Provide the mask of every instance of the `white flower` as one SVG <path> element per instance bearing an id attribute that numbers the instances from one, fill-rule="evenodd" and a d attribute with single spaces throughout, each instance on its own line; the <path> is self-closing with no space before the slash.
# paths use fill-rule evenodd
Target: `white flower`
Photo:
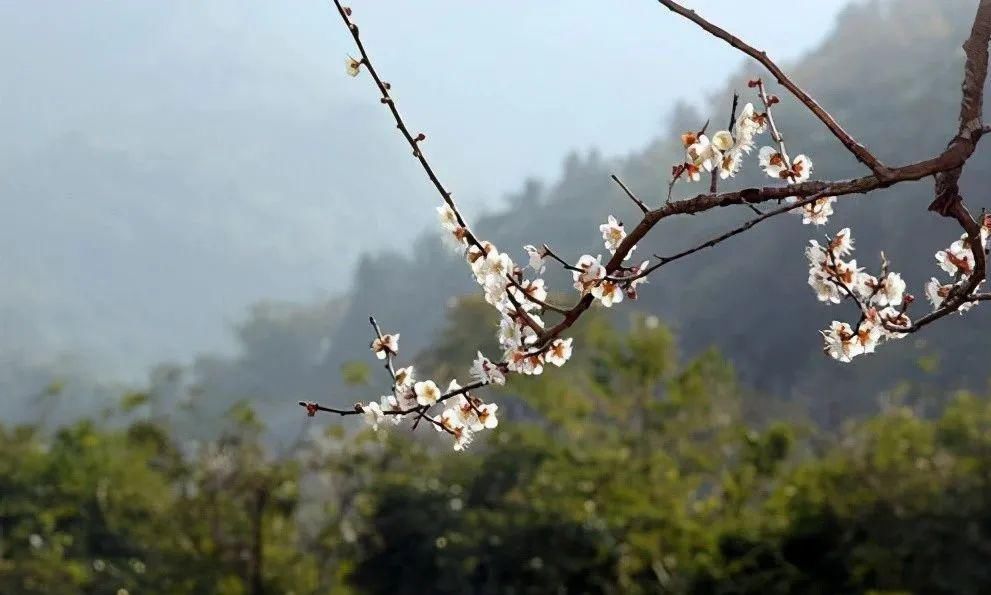
<path id="1" fill-rule="evenodd" d="M 414 367 L 412 366 L 396 369 L 394 380 L 396 387 L 406 387 L 411 386 L 414 381 Z"/>
<path id="2" fill-rule="evenodd" d="M 842 300 L 842 295 L 839 285 L 823 274 L 809 273 L 808 283 L 815 292 L 818 301 L 823 302 L 830 302 L 838 305 Z"/>
<path id="3" fill-rule="evenodd" d="M 829 249 L 837 256 L 845 256 L 854 250 L 854 243 L 849 227 L 840 230 L 829 244 Z"/>
<path id="4" fill-rule="evenodd" d="M 440 425 L 434 427 L 439 431 L 447 430 L 454 436 L 454 450 L 459 451 L 464 450 L 472 442 L 472 433 L 464 424 L 460 419 L 460 415 L 456 405 L 446 409 L 442 412 L 438 422 Z"/>
<path id="5" fill-rule="evenodd" d="M 809 261 L 810 268 L 815 269 L 819 269 L 828 263 L 828 258 L 826 248 L 822 246 L 815 240 L 809 240 L 810 246 L 806 248 L 806 255 Z"/>
<path id="6" fill-rule="evenodd" d="M 939 265 L 943 270 L 952 275 L 957 275 L 966 276 L 973 272 L 974 264 L 974 256 L 965 239 L 961 239 L 952 243 L 949 249 L 939 251 L 934 255 Z"/>
<path id="7" fill-rule="evenodd" d="M 440 391 L 435 382 L 431 380 L 419 382 L 414 383 L 414 392 L 416 396 L 418 404 L 426 406 L 432 406 L 437 402 L 441 395 Z"/>
<path id="8" fill-rule="evenodd" d="M 877 345 L 885 334 L 876 310 L 872 308 L 868 312 L 868 314 L 858 327 L 857 335 L 857 339 L 860 343 L 864 353 L 874 353 Z"/>
<path id="9" fill-rule="evenodd" d="M 703 169 L 707 171 L 711 171 L 720 163 L 722 156 L 721 151 L 713 145 L 707 137 L 703 134 L 698 136 L 697 141 L 688 147 L 686 151 L 688 162 L 695 166 Z"/>
<path id="10" fill-rule="evenodd" d="M 519 284 L 522 290 L 515 286 L 508 287 L 508 291 L 512 293 L 513 297 L 517 300 L 525 311 L 537 310 L 542 308 L 541 304 L 547 299 L 547 292 L 545 288 L 543 279 L 536 279 L 534 280 L 525 280 Z"/>
<path id="11" fill-rule="evenodd" d="M 606 307 L 610 307 L 614 304 L 622 301 L 624 293 L 619 284 L 605 279 L 591 289 L 591 293 L 595 297 Z"/>
<path id="12" fill-rule="evenodd" d="M 949 294 L 953 287 L 953 285 L 943 285 L 933 276 L 928 283 L 926 283 L 924 291 L 927 298 L 932 304 L 934 310 L 938 309 Z"/>
<path id="13" fill-rule="evenodd" d="M 872 301 L 876 306 L 896 306 L 901 304 L 906 287 L 906 283 L 898 273 L 889 273 L 877 283 L 876 290 Z"/>
<path id="14" fill-rule="evenodd" d="M 523 327 L 517 319 L 505 313 L 501 320 L 497 337 L 501 346 L 505 348 L 519 347 L 524 341 Z"/>
<path id="15" fill-rule="evenodd" d="M 734 138 L 731 132 L 724 130 L 714 133 L 710 143 L 718 150 L 724 152 L 729 150 L 734 147 Z"/>
<path id="16" fill-rule="evenodd" d="M 752 137 L 765 132 L 767 128 L 767 119 L 766 114 L 756 114 L 752 103 L 747 103 L 742 110 L 737 119 L 735 130 L 737 139 L 752 139 Z M 748 148 L 745 152 L 749 152 Z"/>
<path id="17" fill-rule="evenodd" d="M 583 294 L 588 292 L 601 279 L 605 277 L 605 269 L 601 263 L 601 255 L 593 257 L 587 254 L 580 257 L 576 267 L 582 271 L 573 271 L 574 287 Z"/>
<path id="18" fill-rule="evenodd" d="M 505 353 L 504 358 L 510 371 L 530 375 L 538 375 L 542 373 L 544 361 L 542 354 L 530 354 L 522 349 L 510 349 Z"/>
<path id="19" fill-rule="evenodd" d="M 442 228 L 451 232 L 461 227 L 456 214 L 452 208 L 446 203 L 445 204 L 436 208 Z"/>
<path id="20" fill-rule="evenodd" d="M 896 327 L 907 328 L 911 326 L 912 322 L 908 316 L 892 307 L 889 307 L 882 310 L 878 313 L 881 320 L 888 325 Z M 882 326 L 882 330 L 886 338 L 891 339 L 903 338 L 908 334 L 890 330 L 886 326 Z"/>
<path id="21" fill-rule="evenodd" d="M 394 395 L 386 395 L 381 397 L 381 403 L 380 407 L 383 414 L 386 412 L 394 412 L 391 416 L 391 420 L 394 425 L 398 425 L 403 419 L 404 415 L 397 413 L 405 410 Z"/>
<path id="22" fill-rule="evenodd" d="M 813 169 L 813 165 L 810 159 L 805 154 L 797 155 L 792 162 L 790 173 L 787 177 L 790 177 L 792 182 L 797 183 L 804 182 L 808 180 Z"/>
<path id="23" fill-rule="evenodd" d="M 483 429 L 492 429 L 498 426 L 498 420 L 496 414 L 498 409 L 498 405 L 494 403 L 482 404 L 477 405 L 478 412 L 475 417 L 476 422 L 470 427 L 474 431 L 479 431 Z"/>
<path id="24" fill-rule="evenodd" d="M 528 255 L 529 263 L 528 261 L 528 266 L 539 275 L 544 273 L 545 268 L 544 259 L 545 257 L 542 251 L 537 250 L 533 245 L 524 245 L 524 250 Z"/>
<path id="25" fill-rule="evenodd" d="M 375 338 L 372 342 L 370 347 L 378 359 L 385 359 L 389 355 L 398 355 L 398 341 L 401 334 L 397 333 L 393 335 L 389 334 L 384 335 L 380 338 Z"/>
<path id="26" fill-rule="evenodd" d="M 600 231 L 605 242 L 604 245 L 610 252 L 614 254 L 627 234 L 626 233 L 622 224 L 617 221 L 612 215 L 609 215 L 606 223 L 599 226 Z"/>
<path id="27" fill-rule="evenodd" d="M 358 75 L 360 71 L 361 62 L 349 56 L 346 59 L 346 71 L 349 76 L 354 77 Z"/>
<path id="28" fill-rule="evenodd" d="M 832 204 L 837 200 L 834 195 L 829 197 L 823 197 L 802 206 L 800 213 L 803 217 L 803 224 L 823 225 L 827 223 L 830 216 L 834 215 L 834 210 Z M 797 202 L 797 197 L 789 197 L 788 202 Z"/>
<path id="29" fill-rule="evenodd" d="M 929 282 L 925 285 L 924 291 L 928 300 L 932 303 L 934 311 L 939 309 L 955 286 L 952 284 L 942 284 L 935 278 L 931 278 Z M 960 304 L 957 309 L 958 314 L 962 314 L 976 305 L 977 301 L 968 301 Z M 981 287 L 979 282 L 978 287 Z"/>
<path id="30" fill-rule="evenodd" d="M 481 382 L 486 382 L 499 385 L 505 384 L 505 377 L 498 367 L 488 359 L 479 351 L 470 371 L 473 377 Z"/>
<path id="31" fill-rule="evenodd" d="M 505 277 L 512 271 L 513 265 L 511 260 L 507 254 L 500 252 L 494 248 L 489 250 L 483 258 L 478 258 L 473 264 L 473 269 L 480 284 L 491 284 L 505 286 Z"/>
<path id="32" fill-rule="evenodd" d="M 700 181 L 701 177 L 701 168 L 693 164 L 689 163 L 685 163 L 683 171 L 686 177 L 692 182 L 696 182 Z"/>
<path id="33" fill-rule="evenodd" d="M 372 427 L 372 429 L 377 431 L 379 422 L 383 419 L 383 413 L 379 403 L 373 401 L 361 406 L 364 419 L 366 423 Z"/>
<path id="34" fill-rule="evenodd" d="M 849 362 L 856 356 L 864 353 L 864 348 L 857 335 L 853 330 L 848 323 L 833 321 L 829 329 L 824 331 L 820 331 L 824 338 L 825 342 L 824 351 L 835 359 L 841 362 Z"/>
<path id="35" fill-rule="evenodd" d="M 449 205 L 445 204 L 437 208 L 438 216 L 443 229 L 448 232 L 447 237 L 453 240 L 453 245 L 459 248 L 463 247 L 467 240 L 467 231 L 458 221 L 457 215 Z"/>
<path id="36" fill-rule="evenodd" d="M 758 156 L 759 163 L 761 167 L 767 175 L 773 178 L 781 178 L 783 174 L 787 171 L 787 164 L 786 157 L 781 154 L 776 148 L 769 146 L 765 146 L 760 149 Z"/>
<path id="37" fill-rule="evenodd" d="M 551 344 L 544 356 L 547 363 L 552 364 L 559 367 L 563 366 L 572 355 L 572 337 L 565 339 L 555 339 Z"/>
<path id="38" fill-rule="evenodd" d="M 739 149 L 734 149 L 723 153 L 719 166 L 719 173 L 720 179 L 725 179 L 734 176 L 740 169 L 742 162 L 742 155 Z"/>

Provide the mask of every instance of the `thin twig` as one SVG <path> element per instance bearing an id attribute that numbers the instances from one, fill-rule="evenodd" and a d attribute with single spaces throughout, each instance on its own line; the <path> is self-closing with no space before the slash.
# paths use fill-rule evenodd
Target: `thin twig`
<path id="1" fill-rule="evenodd" d="M 629 198 L 640 208 L 643 213 L 647 213 L 650 210 L 645 203 L 632 193 L 628 187 L 619 179 L 617 175 L 611 174 L 611 179 L 615 181 L 622 189 Z"/>

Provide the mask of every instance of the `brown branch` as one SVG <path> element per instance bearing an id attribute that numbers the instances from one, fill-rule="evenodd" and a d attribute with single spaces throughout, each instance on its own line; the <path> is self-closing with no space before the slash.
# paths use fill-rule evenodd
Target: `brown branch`
<path id="1" fill-rule="evenodd" d="M 759 216 L 698 246 L 661 260 L 636 276 L 616 279 L 628 283 L 666 264 L 722 242 L 769 218 L 795 209 L 824 197 L 864 194 L 902 182 L 937 176 L 937 197 L 950 196 L 949 205 L 942 205 L 938 212 L 956 218 L 968 232 L 968 241 L 975 255 L 975 269 L 965 284 L 947 298 L 944 307 L 916 322 L 907 332 L 920 328 L 956 309 L 964 302 L 991 299 L 991 294 L 971 295 L 985 275 L 985 260 L 979 227 L 960 202 L 956 186 L 960 170 L 975 149 L 978 140 L 987 129 L 981 122 L 982 90 L 987 72 L 987 46 L 991 31 L 991 0 L 981 0 L 971 36 L 964 45 L 967 55 L 961 107 L 961 123 L 958 133 L 942 153 L 926 160 L 889 169 L 848 133 L 813 99 L 785 75 L 767 55 L 671 0 L 657 0 L 664 6 L 763 64 L 779 82 L 813 113 L 854 156 L 872 170 L 873 174 L 849 180 L 812 181 L 780 187 L 748 188 L 732 192 L 701 194 L 689 199 L 672 201 L 671 194 L 675 183 L 684 171 L 676 168 L 669 186 L 667 200 L 663 206 L 650 210 L 616 176 L 612 177 L 643 212 L 643 218 L 621 243 L 605 266 L 607 278 L 623 267 L 622 263 L 636 244 L 662 220 L 677 215 L 692 215 L 720 207 L 742 204 L 760 212 L 754 204 L 796 196 L 798 201 Z M 484 250 L 478 240 L 467 227 L 450 194 L 439 181 L 419 146 L 424 135 L 411 136 L 389 93 L 389 85 L 378 76 L 360 40 L 357 26 L 350 21 L 350 11 L 334 0 L 340 14 L 352 35 L 361 55 L 360 65 L 368 69 L 381 94 L 381 101 L 389 107 L 398 128 L 413 150 L 413 154 L 444 201 L 453 211 L 470 244 Z M 595 300 L 587 293 L 570 310 L 556 309 L 564 317 L 556 326 L 537 332 L 539 339 L 536 349 L 540 350 L 573 325 Z M 307 409 L 350 415 L 360 412 L 360 404 L 354 411 L 326 408 L 309 402 Z M 510 293 L 509 298 L 524 321 L 532 328 L 536 325 Z M 555 254 L 544 244 L 544 253 L 572 271 L 581 271 Z M 784 156 L 783 139 L 767 114 L 772 133 Z M 768 109 L 772 103 L 761 85 L 761 98 Z M 419 406 L 409 411 L 424 417 L 427 407 Z M 506 363 L 499 363 L 500 369 L 506 370 Z"/>
<path id="2" fill-rule="evenodd" d="M 816 102 L 813 98 L 790 79 L 768 56 L 766 52 L 758 50 L 735 36 L 698 15 L 695 11 L 686 8 L 671 0 L 658 0 L 658 2 L 673 12 L 691 21 L 709 33 L 736 48 L 760 63 L 790 92 L 811 111 L 856 158 L 870 168 L 876 175 L 884 177 L 888 169 L 874 155 L 842 128 L 831 115 Z"/>
<path id="3" fill-rule="evenodd" d="M 522 293 L 525 299 L 535 304 L 543 309 L 566 315 L 568 309 L 551 304 L 543 300 L 538 299 L 529 294 L 523 286 L 510 275 L 507 275 L 508 281 Z"/>
<path id="4" fill-rule="evenodd" d="M 340 15 L 352 36 L 361 57 L 361 66 L 367 69 L 374 81 L 381 96 L 381 102 L 388 107 L 400 132 L 412 149 L 414 156 L 418 161 L 431 182 L 446 204 L 452 209 L 460 226 L 464 228 L 466 241 L 484 251 L 482 246 L 470 229 L 460 212 L 451 194 L 442 184 L 421 149 L 419 143 L 427 138 L 420 132 L 416 137 L 411 134 L 396 105 L 390 94 L 390 85 L 382 80 L 376 70 L 360 38 L 358 26 L 352 22 L 350 15 L 351 11 L 343 6 L 340 0 L 333 0 Z"/>
<path id="5" fill-rule="evenodd" d="M 988 68 L 988 45 L 991 38 L 991 0 L 981 0 L 977 12 L 970 35 L 963 45 L 966 57 L 964 69 L 958 131 L 948 144 L 947 151 L 959 151 L 965 155 L 964 160 L 972 153 L 980 136 L 986 131 L 982 121 L 983 99 L 983 90 Z M 953 205 L 961 200 L 958 183 L 962 172 L 962 164 L 958 167 L 937 174 L 935 181 L 935 198 L 928 209 L 947 217 L 952 217 Z"/>

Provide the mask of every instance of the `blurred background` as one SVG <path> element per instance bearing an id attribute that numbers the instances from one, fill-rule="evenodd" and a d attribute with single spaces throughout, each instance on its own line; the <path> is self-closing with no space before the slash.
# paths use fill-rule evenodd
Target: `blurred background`
<path id="1" fill-rule="evenodd" d="M 495 353 L 492 319 L 460 257 L 441 244 L 434 208 L 439 202 L 364 74 L 351 80 L 343 65 L 354 46 L 330 2 L 0 2 L 0 477 L 0 593 L 969 593 L 991 587 L 991 421 L 988 313 L 979 307 L 845 366 L 822 355 L 819 329 L 853 314 L 820 305 L 806 283 L 806 242 L 851 225 L 861 265 L 877 268 L 881 249 L 918 298 L 929 276 L 941 276 L 932 254 L 960 235 L 955 223 L 925 212 L 933 187 L 928 180 L 841 202 L 826 228 L 803 226 L 796 217 L 775 218 L 725 245 L 670 265 L 642 287 L 639 300 L 589 315 L 575 328 L 576 363 L 485 395 L 500 404 L 500 427 L 458 455 L 432 432 L 366 431 L 357 419 L 305 418 L 299 399 L 342 406 L 389 391 L 369 350 L 368 314 L 402 337 L 402 361 L 441 381 L 464 377 L 476 350 Z M 631 224 L 639 213 L 608 178 L 614 172 L 650 204 L 662 202 L 683 131 L 726 120 L 734 90 L 750 101 L 746 80 L 766 73 L 755 63 L 653 2 L 546 1 L 381 3 L 353 1 L 354 20 L 410 125 L 428 134 L 424 149 L 477 231 L 523 262 L 522 245 L 548 243 L 568 258 L 601 251 L 597 226 L 610 213 Z M 907 163 L 942 151 L 956 125 L 965 40 L 977 0 L 821 0 L 805 2 L 686 0 L 685 4 L 769 53 L 885 163 Z M 821 125 L 772 84 L 783 100 L 774 115 L 793 152 L 811 155 L 819 177 L 839 179 L 864 172 Z M 639 251 L 673 253 L 750 218 L 750 211 L 731 208 L 662 223 Z M 988 206 L 991 157 L 980 148 L 963 175 L 963 188 L 973 211 Z M 752 162 L 735 181 L 739 187 L 764 183 Z M 548 271 L 550 289 L 568 290 L 571 276 Z M 692 196 L 699 188 L 680 184 L 675 196 Z"/>

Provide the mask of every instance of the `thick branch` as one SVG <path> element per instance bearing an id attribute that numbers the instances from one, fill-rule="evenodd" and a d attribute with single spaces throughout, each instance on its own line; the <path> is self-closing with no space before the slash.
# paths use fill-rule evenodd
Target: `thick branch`
<path id="1" fill-rule="evenodd" d="M 980 137 L 985 131 L 982 121 L 984 83 L 987 77 L 988 63 L 988 45 L 991 38 L 991 0 L 981 0 L 975 18 L 970 35 L 963 45 L 966 57 L 963 82 L 958 131 L 948 145 L 947 151 L 957 151 L 961 153 L 964 161 L 972 154 Z M 962 172 L 962 164 L 958 167 L 937 174 L 935 182 L 935 198 L 928 209 L 947 217 L 953 217 L 953 206 L 961 200 L 958 183 Z"/>

